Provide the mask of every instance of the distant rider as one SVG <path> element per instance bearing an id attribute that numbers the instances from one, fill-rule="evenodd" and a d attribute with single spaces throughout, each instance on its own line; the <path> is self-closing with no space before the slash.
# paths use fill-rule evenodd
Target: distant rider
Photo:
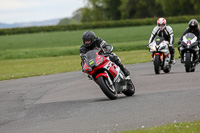
<path id="1" fill-rule="evenodd" d="M 198 22 L 196 19 L 193 19 L 189 21 L 189 27 L 188 27 L 180 38 L 178 42 L 178 44 L 181 44 L 181 42 L 183 38 L 184 35 L 188 33 L 192 33 L 196 35 L 194 36 L 197 36 L 198 43 L 200 40 L 200 32 Z"/>
<path id="2" fill-rule="evenodd" d="M 181 45 L 180 45 L 184 35 L 188 33 L 193 33 L 197 38 L 198 44 L 200 48 L 200 32 L 198 22 L 196 19 L 191 19 L 188 24 L 189 24 L 189 27 L 188 27 L 180 38 L 178 42 L 179 46 L 178 49 L 180 54 L 180 49 Z M 199 61 L 200 63 L 200 60 Z"/>
<path id="3" fill-rule="evenodd" d="M 85 58 L 85 55 L 88 51 L 93 50 L 102 50 L 102 52 L 108 54 L 109 57 L 111 61 L 118 65 L 122 71 L 125 75 L 127 80 L 130 80 L 130 73 L 121 62 L 120 58 L 115 55 L 117 54 L 112 53 L 113 49 L 113 46 L 112 46 L 108 44 L 102 39 L 98 37 L 96 37 L 95 33 L 91 31 L 85 31 L 87 32 L 83 33 L 82 37 L 83 43 L 81 47 L 80 48 L 81 65 L 83 69 L 83 67 Z"/>
<path id="4" fill-rule="evenodd" d="M 167 25 L 166 24 L 166 19 L 164 18 L 159 18 L 157 21 L 157 26 L 155 26 L 152 32 L 151 36 L 149 40 L 149 44 L 153 42 L 153 41 L 156 36 L 162 37 L 166 40 L 164 41 L 168 41 L 169 43 L 169 50 L 171 54 L 171 63 L 174 64 L 175 64 L 174 55 L 175 52 L 173 44 L 174 42 L 174 38 L 173 31 L 172 27 L 171 27 Z"/>

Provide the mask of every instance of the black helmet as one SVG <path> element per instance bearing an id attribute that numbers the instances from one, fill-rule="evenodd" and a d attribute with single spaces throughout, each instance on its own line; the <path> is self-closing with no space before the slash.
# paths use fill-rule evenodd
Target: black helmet
<path id="1" fill-rule="evenodd" d="M 193 19 L 189 21 L 189 28 L 193 30 L 194 30 L 198 28 L 198 21 L 195 19 Z"/>
<path id="2" fill-rule="evenodd" d="M 83 43 L 84 43 L 86 47 L 90 47 L 94 42 L 96 40 L 96 36 L 94 32 L 90 31 L 85 31 L 87 32 L 83 33 L 82 37 Z M 91 42 L 86 44 L 85 41 L 91 41 Z"/>

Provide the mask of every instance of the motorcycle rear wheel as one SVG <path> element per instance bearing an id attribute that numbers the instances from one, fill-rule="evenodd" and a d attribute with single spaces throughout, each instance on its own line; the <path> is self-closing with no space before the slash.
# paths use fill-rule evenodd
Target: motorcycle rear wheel
<path id="1" fill-rule="evenodd" d="M 113 87 L 115 86 L 110 86 L 108 82 L 108 78 L 107 80 L 104 76 L 101 76 L 97 78 L 97 82 L 103 92 L 110 100 L 114 100 L 118 98 L 118 94 L 115 88 Z"/>

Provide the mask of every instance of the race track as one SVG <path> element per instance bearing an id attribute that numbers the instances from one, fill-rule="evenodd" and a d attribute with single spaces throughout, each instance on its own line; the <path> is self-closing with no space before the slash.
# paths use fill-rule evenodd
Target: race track
<path id="1" fill-rule="evenodd" d="M 180 64 L 179 60 L 176 60 L 176 64 L 172 66 L 172 71 L 168 74 L 162 73 L 156 76 L 154 73 L 152 62 L 147 63 L 127 65 L 128 70 L 129 69 L 136 88 L 136 92 L 134 96 L 130 97 L 126 97 L 121 94 L 117 100 L 110 100 L 105 96 L 97 85 L 92 81 L 87 79 L 87 76 L 80 72 L 74 72 L 34 77 L 13 80 L 3 81 L 0 82 L 0 132 L 3 133 L 103 133 L 128 130 L 137 128 L 158 126 L 176 122 L 193 121 L 200 120 L 200 66 L 197 66 L 196 71 L 192 73 L 186 73 L 183 64 Z"/>

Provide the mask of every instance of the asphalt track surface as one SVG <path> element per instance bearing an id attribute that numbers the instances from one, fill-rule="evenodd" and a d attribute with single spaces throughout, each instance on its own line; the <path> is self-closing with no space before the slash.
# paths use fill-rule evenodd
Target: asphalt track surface
<path id="1" fill-rule="evenodd" d="M 176 64 L 172 66 L 172 71 L 168 74 L 162 73 L 156 76 L 154 73 L 152 62 L 128 65 L 127 66 L 131 73 L 131 77 L 134 82 L 136 89 L 135 95 L 131 97 L 127 97 L 121 94 L 117 100 L 110 100 L 105 96 L 97 85 L 92 81 L 87 79 L 87 76 L 80 72 L 73 72 L 26 78 L 4 81 L 0 81 L 0 133 L 104 133 L 134 129 L 151 127 L 163 125 L 176 122 L 184 122 L 200 120 L 200 66 L 197 66 L 196 71 L 192 73 L 186 73 L 183 64 L 180 64 L 179 60 L 176 60 Z"/>

